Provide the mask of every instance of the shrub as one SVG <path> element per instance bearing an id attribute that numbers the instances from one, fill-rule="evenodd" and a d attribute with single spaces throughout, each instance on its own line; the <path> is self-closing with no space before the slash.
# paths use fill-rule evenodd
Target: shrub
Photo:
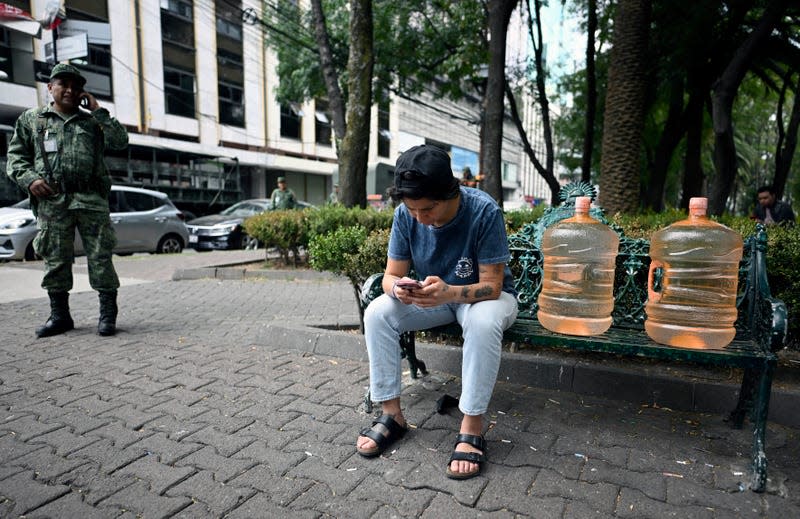
<path id="1" fill-rule="evenodd" d="M 525 225 L 539 219 L 543 214 L 545 210 L 545 205 L 540 205 L 532 208 L 517 209 L 504 212 L 504 217 L 506 225 L 506 230 L 508 235 L 516 233 Z"/>
<path id="2" fill-rule="evenodd" d="M 374 261 L 368 261 L 368 265 L 361 265 L 359 253 L 364 250 L 362 255 L 366 255 L 366 245 L 368 234 L 365 228 L 361 226 L 344 226 L 330 232 L 312 237 L 309 244 L 309 263 L 315 270 L 332 272 L 347 277 L 351 284 L 360 313 L 362 313 L 360 302 L 360 287 L 370 274 L 363 275 L 363 270 L 375 268 Z M 383 269 L 382 265 L 372 272 L 377 272 Z"/>
<path id="3" fill-rule="evenodd" d="M 309 215 L 309 236 L 324 235 L 343 227 L 349 227 L 359 225 L 369 232 L 377 229 L 390 228 L 393 215 L 392 211 L 378 211 L 371 207 L 364 209 L 357 207 L 349 208 L 339 205 L 327 205 Z"/>
<path id="4" fill-rule="evenodd" d="M 245 231 L 251 236 L 259 240 L 267 248 L 276 247 L 284 264 L 288 265 L 290 261 L 289 252 L 292 253 L 294 266 L 297 266 L 300 261 L 299 250 L 308 246 L 308 215 L 316 211 L 313 208 L 303 210 L 280 210 L 268 211 L 251 217 L 245 220 L 243 224 Z"/>
<path id="5" fill-rule="evenodd" d="M 800 272 L 797 268 L 797 262 L 800 257 L 800 226 L 795 225 L 790 227 L 778 226 L 767 226 L 768 243 L 767 256 L 767 273 L 773 297 L 783 300 L 788 310 L 788 324 L 787 347 L 794 350 L 800 350 Z"/>

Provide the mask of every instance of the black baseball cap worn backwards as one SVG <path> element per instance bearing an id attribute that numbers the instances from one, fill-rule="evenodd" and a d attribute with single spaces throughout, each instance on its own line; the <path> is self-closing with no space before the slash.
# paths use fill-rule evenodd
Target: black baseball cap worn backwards
<path id="1" fill-rule="evenodd" d="M 458 192 L 459 181 L 453 176 L 450 158 L 447 152 L 435 146 L 425 145 L 419 145 L 411 148 L 400 155 L 396 161 L 394 177 L 394 184 L 395 192 L 402 197 L 417 198 L 431 197 L 438 199 L 445 199 L 454 198 Z"/>

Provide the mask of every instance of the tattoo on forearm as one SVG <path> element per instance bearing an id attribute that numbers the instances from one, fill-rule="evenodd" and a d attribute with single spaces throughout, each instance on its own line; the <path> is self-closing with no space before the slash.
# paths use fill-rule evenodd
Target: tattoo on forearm
<path id="1" fill-rule="evenodd" d="M 462 288 L 461 295 L 462 298 L 467 299 L 469 296 L 470 291 L 468 287 L 466 287 L 466 286 Z"/>
<path id="2" fill-rule="evenodd" d="M 475 297 L 484 297 L 492 295 L 493 291 L 493 289 L 489 286 L 481 286 L 476 289 L 475 293 Z"/>

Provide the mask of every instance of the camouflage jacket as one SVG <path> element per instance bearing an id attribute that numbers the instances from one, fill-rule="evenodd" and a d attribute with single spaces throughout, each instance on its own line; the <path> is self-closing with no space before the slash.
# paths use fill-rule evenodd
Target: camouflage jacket
<path id="1" fill-rule="evenodd" d="M 128 143 L 128 136 L 124 127 L 102 107 L 91 113 L 82 110 L 72 115 L 61 115 L 49 105 L 27 110 L 17 119 L 14 134 L 8 146 L 7 161 L 7 175 L 27 193 L 31 183 L 40 178 L 46 180 L 58 193 L 47 199 L 31 199 L 35 213 L 39 209 L 81 209 L 108 211 L 108 194 L 110 187 L 110 180 L 103 157 L 105 148 L 117 150 L 124 149 Z M 44 147 L 53 177 L 48 174 L 42 154 Z"/>
<path id="2" fill-rule="evenodd" d="M 287 188 L 284 192 L 277 188 L 273 190 L 271 197 L 271 209 L 292 209 L 296 208 L 297 204 L 296 196 L 292 190 Z"/>

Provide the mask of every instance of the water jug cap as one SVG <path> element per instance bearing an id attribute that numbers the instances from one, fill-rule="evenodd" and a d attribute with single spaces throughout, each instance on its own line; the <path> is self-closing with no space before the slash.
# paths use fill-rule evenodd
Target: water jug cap
<path id="1" fill-rule="evenodd" d="M 591 197 L 585 197 L 581 196 L 575 198 L 575 213 L 581 213 L 588 214 L 591 204 Z"/>
<path id="2" fill-rule="evenodd" d="M 693 216 L 702 216 L 706 215 L 708 203 L 708 199 L 704 197 L 694 197 L 690 198 L 689 205 L 689 214 Z"/>

